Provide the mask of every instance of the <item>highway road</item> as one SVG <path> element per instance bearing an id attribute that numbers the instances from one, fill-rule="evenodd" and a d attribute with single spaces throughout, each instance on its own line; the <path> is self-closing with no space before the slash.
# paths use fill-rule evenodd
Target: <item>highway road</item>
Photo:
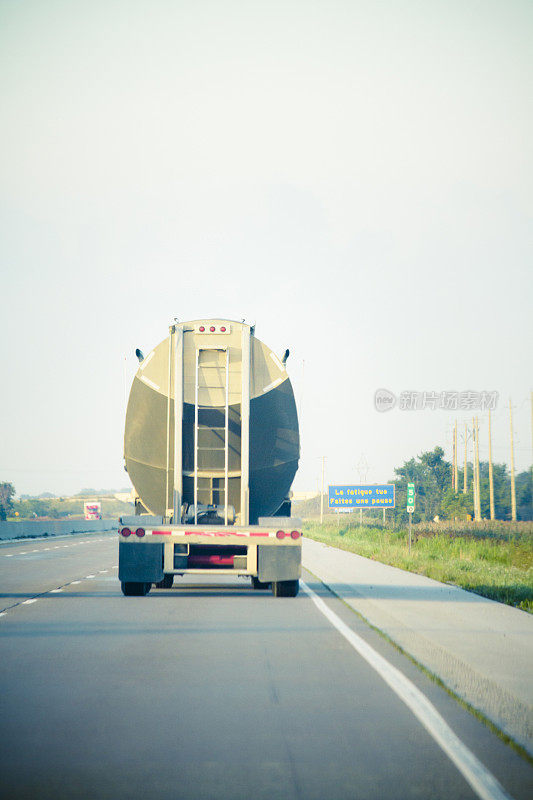
<path id="1" fill-rule="evenodd" d="M 248 580 L 221 576 L 217 580 L 177 578 L 173 590 L 153 590 L 147 598 L 123 598 L 117 578 L 118 546 L 116 535 L 99 533 L 0 545 L 0 675 L 2 694 L 0 714 L 0 794 L 2 798 L 188 799 L 283 800 L 407 800 L 411 798 L 531 798 L 533 791 L 533 768 L 308 573 L 303 576 L 314 594 L 301 593 L 297 598 L 274 598 L 270 592 L 253 592 Z M 469 781 L 446 749 L 446 736 L 422 723 L 397 687 L 403 680 L 413 698 L 420 691 L 446 729 L 454 733 L 475 777 Z M 379 670 L 389 670 L 395 681 Z"/>

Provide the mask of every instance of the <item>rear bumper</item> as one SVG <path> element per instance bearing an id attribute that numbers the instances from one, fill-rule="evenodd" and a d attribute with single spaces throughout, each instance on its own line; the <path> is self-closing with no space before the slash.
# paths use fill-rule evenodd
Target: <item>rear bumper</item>
<path id="1" fill-rule="evenodd" d="M 264 583 L 298 579 L 301 574 L 301 533 L 294 539 L 288 529 L 280 539 L 276 531 L 252 526 L 246 529 L 232 528 L 228 529 L 217 526 L 205 526 L 200 530 L 184 526 L 167 526 L 153 530 L 147 529 L 144 536 L 138 538 L 134 533 L 126 536 L 119 532 L 119 577 L 121 581 L 160 582 L 165 574 L 226 574 L 256 576 Z"/>

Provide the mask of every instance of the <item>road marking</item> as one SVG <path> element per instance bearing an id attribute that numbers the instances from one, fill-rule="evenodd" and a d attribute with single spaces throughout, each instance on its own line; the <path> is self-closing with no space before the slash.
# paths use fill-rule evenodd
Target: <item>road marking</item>
<path id="1" fill-rule="evenodd" d="M 22 551 L 18 554 L 20 555 L 24 555 L 27 554 L 27 551 Z"/>
<path id="2" fill-rule="evenodd" d="M 57 588 L 49 591 L 51 592 L 49 593 L 59 593 L 63 591 L 63 589 L 61 588 Z"/>
<path id="3" fill-rule="evenodd" d="M 318 609 L 331 623 L 348 642 L 370 665 L 408 707 L 454 764 L 479 797 L 483 800 L 512 800 L 496 779 L 455 734 L 424 694 L 406 677 L 345 624 L 305 582 L 301 581 L 302 588 L 310 597 Z"/>
<path id="4" fill-rule="evenodd" d="M 6 554 L 5 557 L 13 557 L 14 554 Z"/>
<path id="5" fill-rule="evenodd" d="M 31 599 L 24 600 L 22 604 L 31 604 L 37 602 L 37 599 L 39 598 L 31 598 Z"/>
<path id="6" fill-rule="evenodd" d="M 81 581 L 79 580 L 75 580 L 70 583 L 70 585 L 77 585 L 81 583 Z"/>
<path id="7" fill-rule="evenodd" d="M 112 569 L 118 569 L 118 565 L 113 565 Z"/>
<path id="8" fill-rule="evenodd" d="M 91 579 L 95 577 L 94 573 L 86 576 L 86 579 Z"/>
<path id="9" fill-rule="evenodd" d="M 106 573 L 109 571 L 107 570 L 101 570 L 100 569 L 99 574 Z"/>
<path id="10" fill-rule="evenodd" d="M 51 548 L 48 547 L 44 548 L 44 551 L 49 551 L 50 549 Z"/>
<path id="11" fill-rule="evenodd" d="M 32 553 L 39 552 L 39 550 L 37 549 L 35 549 L 31 551 Z"/>

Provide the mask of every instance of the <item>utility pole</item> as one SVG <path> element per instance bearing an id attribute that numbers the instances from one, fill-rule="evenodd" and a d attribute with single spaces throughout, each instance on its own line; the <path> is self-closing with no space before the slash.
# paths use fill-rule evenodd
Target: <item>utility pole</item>
<path id="1" fill-rule="evenodd" d="M 477 487 L 476 464 L 476 421 L 475 417 L 472 417 L 472 498 L 474 502 L 474 519 L 477 523 Z"/>
<path id="2" fill-rule="evenodd" d="M 458 492 L 458 463 L 457 440 L 457 420 L 455 421 L 454 432 L 454 473 L 453 486 L 455 494 L 459 493 Z"/>
<path id="3" fill-rule="evenodd" d="M 532 454 L 533 452 L 533 391 L 531 391 L 531 421 L 532 441 Z"/>
<path id="4" fill-rule="evenodd" d="M 512 521 L 517 521 L 516 500 L 515 480 L 514 467 L 514 446 L 513 433 L 512 410 L 511 398 L 509 401 L 510 427 L 511 462 L 511 517 Z"/>
<path id="5" fill-rule="evenodd" d="M 325 466 L 325 461 L 326 457 L 322 455 L 322 475 L 321 490 L 320 513 L 320 519 L 321 525 L 323 522 L 323 517 L 324 495 L 324 488 Z"/>
<path id="6" fill-rule="evenodd" d="M 453 433 L 452 456 L 452 489 L 454 492 L 456 491 L 455 472 L 456 455 L 455 436 L 455 427 L 454 425 Z"/>
<path id="7" fill-rule="evenodd" d="M 531 421 L 532 441 L 532 456 L 533 454 L 533 390 L 531 393 Z M 531 468 L 530 471 L 531 475 L 532 483 L 533 484 L 533 468 Z M 532 503 L 531 501 L 532 508 L 532 512 L 533 510 L 533 490 L 532 493 Z M 533 485 L 532 486 L 532 491 L 533 489 Z"/>
<path id="8" fill-rule="evenodd" d="M 476 520 L 481 522 L 481 509 L 480 486 L 480 474 L 479 451 L 479 428 L 478 419 L 476 416 L 475 421 L 475 448 L 476 470 L 476 499 L 477 503 L 476 514 Z"/>
<path id="9" fill-rule="evenodd" d="M 464 481 L 463 494 L 467 494 L 467 445 L 468 439 L 467 424 L 465 421 L 464 445 Z"/>
<path id="10" fill-rule="evenodd" d="M 491 521 L 495 521 L 494 489 L 493 478 L 492 452 L 491 435 L 491 411 L 489 407 L 488 412 L 489 456 L 489 484 L 490 506 L 490 517 Z"/>

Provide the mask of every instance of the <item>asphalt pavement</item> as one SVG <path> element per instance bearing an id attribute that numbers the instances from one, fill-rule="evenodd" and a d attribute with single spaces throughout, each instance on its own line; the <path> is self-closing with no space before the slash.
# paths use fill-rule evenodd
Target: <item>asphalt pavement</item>
<path id="1" fill-rule="evenodd" d="M 419 694 L 468 756 L 502 787 L 500 797 L 530 798 L 533 791 L 533 768 L 312 576 L 303 575 L 313 595 L 302 591 L 297 598 L 274 598 L 270 592 L 252 590 L 249 580 L 235 577 L 177 578 L 172 590 L 154 590 L 145 598 L 123 598 L 117 578 L 117 535 L 102 533 L 3 545 L 0 549 L 0 676 L 2 691 L 0 714 L 0 797 L 5 798 L 181 798 L 342 800 L 346 799 L 473 798 L 483 796 L 450 755 L 443 741 L 380 669 L 399 675 L 412 696 Z"/>
<path id="2" fill-rule="evenodd" d="M 502 731 L 533 755 L 533 615 L 521 610 L 486 598 L 480 595 L 305 538 L 303 545 L 303 562 L 314 574 L 371 624 L 375 626 L 445 683 L 450 689 L 489 719 Z"/>

